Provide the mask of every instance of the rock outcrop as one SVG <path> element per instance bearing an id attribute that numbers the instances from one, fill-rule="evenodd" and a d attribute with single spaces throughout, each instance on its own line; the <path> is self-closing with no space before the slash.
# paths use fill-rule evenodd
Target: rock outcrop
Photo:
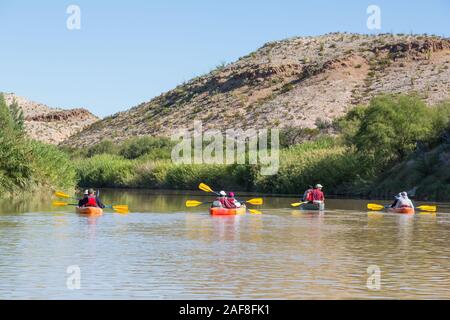
<path id="1" fill-rule="evenodd" d="M 68 110 L 57 108 L 51 108 L 43 104 L 37 103 L 11 93 L 5 93 L 5 102 L 9 105 L 16 101 L 23 111 L 25 122 L 25 126 L 28 136 L 36 140 L 52 144 L 58 144 L 67 139 L 74 134 L 78 133 L 85 128 L 93 123 L 97 122 L 99 119 L 87 110 L 83 108 Z"/>

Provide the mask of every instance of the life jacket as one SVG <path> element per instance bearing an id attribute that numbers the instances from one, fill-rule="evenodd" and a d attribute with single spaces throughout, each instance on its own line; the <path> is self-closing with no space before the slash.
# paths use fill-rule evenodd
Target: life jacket
<path id="1" fill-rule="evenodd" d="M 323 192 L 318 189 L 314 189 L 312 192 L 312 196 L 313 200 L 311 201 L 322 201 L 324 200 L 324 196 Z"/>
<path id="2" fill-rule="evenodd" d="M 224 208 L 225 206 L 225 202 L 226 198 L 222 197 L 219 197 L 215 200 L 218 201 L 219 201 Z"/>
<path id="3" fill-rule="evenodd" d="M 96 197 L 88 197 L 87 200 L 88 200 L 86 204 L 85 203 L 85 207 L 98 207 L 98 203 L 97 202 Z"/>
<path id="4" fill-rule="evenodd" d="M 236 206 L 234 202 L 235 202 L 235 199 L 233 198 L 227 198 L 225 199 L 224 200 L 224 207 L 227 208 L 232 209 L 236 208 Z"/>
<path id="5" fill-rule="evenodd" d="M 314 200 L 313 197 L 313 190 L 311 189 L 309 190 L 308 190 L 306 194 L 305 201 L 310 202 L 312 202 Z"/>

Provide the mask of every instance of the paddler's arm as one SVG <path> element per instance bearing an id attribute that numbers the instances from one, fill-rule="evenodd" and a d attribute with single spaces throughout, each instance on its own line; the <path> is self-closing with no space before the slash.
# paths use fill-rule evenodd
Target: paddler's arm
<path id="1" fill-rule="evenodd" d="M 97 197 L 96 201 L 99 207 L 103 209 L 106 207 L 101 201 L 98 197 Z"/>

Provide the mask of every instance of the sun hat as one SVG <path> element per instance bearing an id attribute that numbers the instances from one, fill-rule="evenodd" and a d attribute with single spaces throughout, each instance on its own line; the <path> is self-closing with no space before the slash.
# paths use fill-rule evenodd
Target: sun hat
<path id="1" fill-rule="evenodd" d="M 218 193 L 222 196 L 226 196 L 227 195 L 225 191 L 221 191 Z"/>
<path id="2" fill-rule="evenodd" d="M 317 183 L 316 188 L 322 188 L 324 187 L 320 184 L 318 184 Z"/>
<path id="3" fill-rule="evenodd" d="M 231 198 L 233 198 L 235 196 L 234 192 L 229 192 L 228 196 Z"/>

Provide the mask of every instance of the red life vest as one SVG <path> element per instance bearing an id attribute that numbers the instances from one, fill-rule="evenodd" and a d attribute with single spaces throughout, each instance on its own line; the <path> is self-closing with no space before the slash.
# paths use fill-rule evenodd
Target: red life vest
<path id="1" fill-rule="evenodd" d="M 313 190 L 308 190 L 305 201 L 310 202 L 312 202 L 314 200 L 313 197 Z"/>
<path id="2" fill-rule="evenodd" d="M 98 203 L 97 202 L 96 197 L 88 197 L 88 200 L 85 206 L 88 207 L 98 207 Z"/>
<path id="3" fill-rule="evenodd" d="M 222 197 L 218 197 L 220 198 L 215 199 L 220 202 L 223 207 L 225 207 L 225 202 L 226 198 Z"/>
<path id="4" fill-rule="evenodd" d="M 234 202 L 234 198 L 226 198 L 224 202 L 224 207 L 227 208 L 232 209 L 236 208 L 236 206 Z"/>
<path id="5" fill-rule="evenodd" d="M 313 201 L 324 201 L 324 196 L 323 192 L 318 189 L 314 189 L 316 190 L 313 190 L 312 195 Z"/>

